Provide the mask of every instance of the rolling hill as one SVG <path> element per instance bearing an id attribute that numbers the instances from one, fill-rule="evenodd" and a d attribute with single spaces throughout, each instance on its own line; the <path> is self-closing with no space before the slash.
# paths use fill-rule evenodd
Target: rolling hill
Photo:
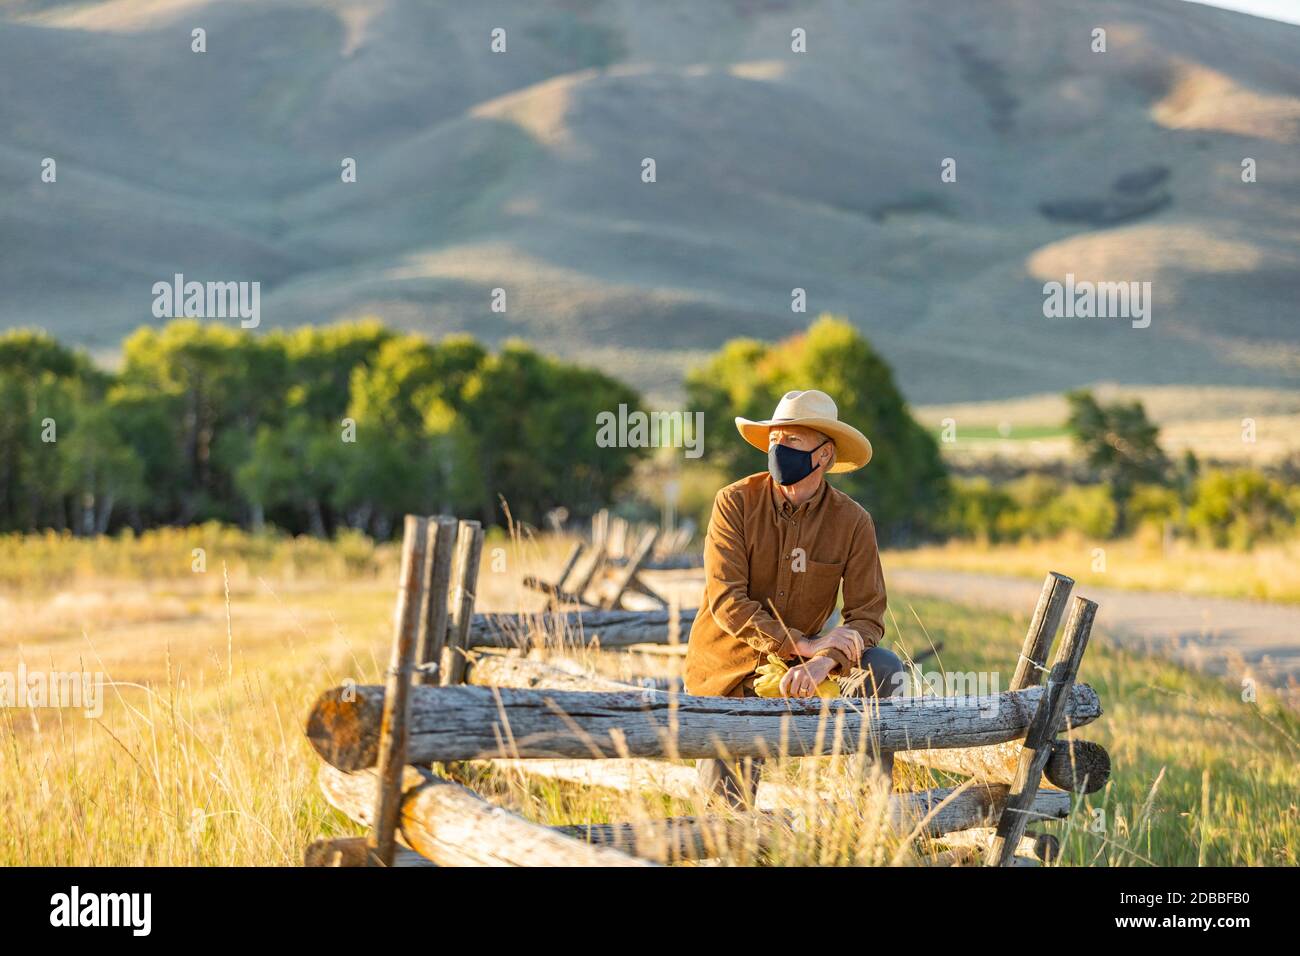
<path id="1" fill-rule="evenodd" d="M 1297 387 L 1300 381 L 1300 28 L 1174 0 L 891 0 L 876 2 L 558 0 L 552 3 L 373 0 L 18 2 L 0 7 L 0 327 L 37 324 L 110 360 L 123 334 L 152 318 L 152 283 L 172 277 L 262 283 L 262 328 L 370 314 L 435 335 L 465 329 L 492 343 L 516 334 L 562 356 L 600 363 L 663 402 L 675 399 L 683 367 L 730 337 L 790 335 L 822 310 L 847 315 L 892 362 L 913 403 L 990 401 L 1091 384 Z M 1079 280 L 1152 282 L 1152 325 L 1141 330 L 1120 319 L 1045 319 L 1042 285 L 1070 273 Z M 807 289 L 808 316 L 790 311 L 793 287 Z M 57 159 L 57 183 L 41 182 L 42 158 Z M 357 160 L 358 182 L 340 181 L 342 158 Z M 207 53 L 190 51 L 192 28 L 207 30 Z M 494 27 L 508 31 L 505 54 L 488 49 Z M 792 29 L 806 30 L 807 53 L 791 53 Z M 642 158 L 655 158 L 657 182 L 641 182 Z M 941 161 L 956 159 L 957 182 L 941 182 Z M 489 309 L 495 287 L 507 290 L 507 312 Z M 1107 52 L 1091 51 L 1095 27 L 1106 29 Z M 1258 181 L 1242 182 L 1241 162 L 1254 159 Z"/>

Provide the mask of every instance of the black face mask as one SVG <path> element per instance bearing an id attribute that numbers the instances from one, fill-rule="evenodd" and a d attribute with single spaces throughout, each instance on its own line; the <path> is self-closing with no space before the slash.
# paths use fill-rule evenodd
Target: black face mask
<path id="1" fill-rule="evenodd" d="M 810 451 L 804 451 L 780 444 L 771 446 L 769 450 L 769 471 L 775 481 L 783 487 L 795 484 L 812 474 L 816 469 L 812 462 L 812 453 L 831 440 L 827 439 Z"/>

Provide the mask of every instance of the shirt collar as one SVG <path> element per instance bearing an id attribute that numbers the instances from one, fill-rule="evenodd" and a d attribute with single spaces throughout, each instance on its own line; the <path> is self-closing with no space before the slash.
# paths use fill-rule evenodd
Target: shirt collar
<path id="1" fill-rule="evenodd" d="M 769 473 L 768 482 L 775 512 L 778 517 L 794 517 L 801 514 L 810 513 L 818 508 L 824 500 L 827 494 L 828 484 L 824 477 L 813 497 L 797 507 L 792 507 L 789 502 L 780 491 L 778 485 Z"/>

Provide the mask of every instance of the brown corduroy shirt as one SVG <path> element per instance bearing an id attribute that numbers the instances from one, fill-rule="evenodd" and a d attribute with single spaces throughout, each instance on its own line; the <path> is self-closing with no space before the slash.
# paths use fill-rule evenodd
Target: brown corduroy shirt
<path id="1" fill-rule="evenodd" d="M 688 694 L 711 696 L 737 696 L 743 683 L 772 652 L 785 660 L 797 658 L 793 641 L 818 633 L 833 611 L 843 581 L 843 623 L 859 632 L 869 648 L 883 637 L 886 594 L 873 521 L 866 509 L 824 481 L 812 499 L 793 509 L 766 471 L 746 477 L 720 490 L 715 498 L 704 549 L 705 591 L 689 637 L 684 682 Z M 841 674 L 857 664 L 837 652 L 821 652 L 814 656 L 832 655 Z"/>

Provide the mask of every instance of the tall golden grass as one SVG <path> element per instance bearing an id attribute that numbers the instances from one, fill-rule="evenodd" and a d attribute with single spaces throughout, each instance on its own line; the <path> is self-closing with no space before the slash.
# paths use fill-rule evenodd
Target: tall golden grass
<path id="1" fill-rule="evenodd" d="M 77 537 L 68 532 L 47 531 L 39 534 L 0 533 L 0 593 L 33 589 L 41 592 L 82 582 L 129 581 L 202 582 L 212 589 L 214 579 L 194 569 L 201 549 L 203 565 L 220 568 L 222 562 L 238 577 L 252 573 L 273 575 L 284 584 L 304 578 L 317 583 L 323 578 L 349 579 L 378 576 L 395 566 L 395 546 L 378 544 L 359 532 L 344 531 L 331 541 L 305 536 L 294 537 L 275 530 L 253 535 L 232 526 L 211 522 L 199 526 L 154 528 L 137 535 L 128 529 L 115 536 Z"/>
<path id="2" fill-rule="evenodd" d="M 319 760 L 303 737 L 302 720 L 318 692 L 345 679 L 377 682 L 390 645 L 394 577 L 380 548 L 377 566 L 326 555 L 318 567 L 298 563 L 295 549 L 329 546 L 282 542 L 276 550 L 222 531 L 199 584 L 188 560 L 194 531 L 151 541 L 152 563 L 137 560 L 140 539 L 84 545 L 105 562 L 86 565 L 82 542 L 71 542 L 75 561 L 45 539 L 5 542 L 0 577 L 10 621 L 0 642 L 0 669 L 12 669 L 20 656 L 30 668 L 101 670 L 112 680 L 103 717 L 91 720 L 68 710 L 0 709 L 0 798 L 8 824 L 0 830 L 0 865 L 297 865 L 308 842 L 320 835 L 357 833 L 359 828 L 328 807 L 314 782 Z M 1116 769 L 1106 790 L 1082 800 L 1069 821 L 1046 827 L 1063 837 L 1063 865 L 1295 865 L 1300 851 L 1300 726 L 1271 699 L 1245 704 L 1232 688 L 1157 660 L 1127 655 L 1100 639 L 1090 650 L 1081 676 L 1099 690 L 1107 714 L 1086 732 L 1109 749 Z M 779 760 L 767 775 L 793 788 L 797 825 L 777 824 L 725 848 L 721 865 L 775 863 L 793 865 L 908 864 L 924 861 L 923 847 L 905 844 L 885 823 L 883 792 L 863 785 L 850 758 Z M 894 594 L 888 641 L 912 656 L 941 640 L 945 651 L 926 669 L 999 670 L 1008 680 L 1027 621 Z M 493 799 L 540 823 L 555 824 L 643 819 L 698 809 L 688 802 L 651 791 L 626 792 L 525 778 L 478 763 L 457 770 Z M 524 573 L 552 568 L 564 546 L 560 540 L 514 538 L 488 541 L 480 581 L 480 607 L 513 611 L 538 607 L 517 583 Z M 626 656 L 582 651 L 568 655 L 606 673 L 626 666 Z M 909 788 L 954 781 L 929 776 L 894 783 Z M 59 571 L 44 579 L 32 562 L 47 557 Z"/>
<path id="3" fill-rule="evenodd" d="M 1300 602 L 1300 540 L 1256 547 L 1248 552 L 1207 548 L 1183 541 L 1163 542 L 1158 534 L 1144 533 L 1128 539 L 1094 540 L 1071 534 L 1052 540 L 997 544 L 962 541 L 888 552 L 887 567 L 974 571 L 1041 579 L 1045 568 L 1070 567 L 1079 583 L 1127 589 L 1155 590 L 1292 603 Z"/>

